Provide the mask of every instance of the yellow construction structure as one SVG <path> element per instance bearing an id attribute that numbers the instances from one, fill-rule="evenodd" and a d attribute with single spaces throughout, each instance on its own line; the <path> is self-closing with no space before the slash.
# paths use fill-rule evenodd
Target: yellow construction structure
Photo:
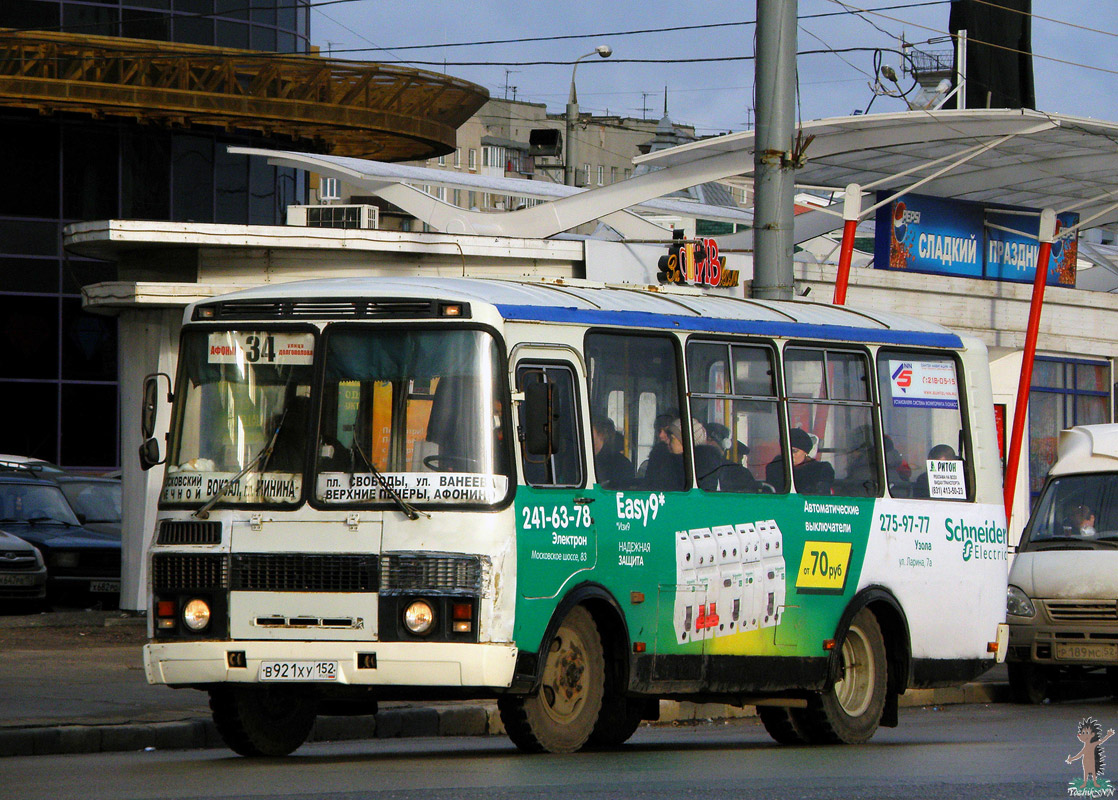
<path id="1" fill-rule="evenodd" d="M 203 127 L 257 132 L 270 137 L 286 138 L 304 148 L 332 154 L 393 161 L 429 158 L 454 151 L 456 130 L 488 100 L 488 90 L 466 81 L 428 71 L 374 63 L 113 37 L 0 29 L 0 107 L 30 108 L 45 114 L 69 112 L 99 117 L 121 117 L 178 128 Z"/>

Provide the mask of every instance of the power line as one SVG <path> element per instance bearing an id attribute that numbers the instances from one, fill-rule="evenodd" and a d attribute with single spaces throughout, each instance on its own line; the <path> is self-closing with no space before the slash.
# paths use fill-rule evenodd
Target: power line
<path id="1" fill-rule="evenodd" d="M 1111 69 L 1085 64 L 1032 52 L 1032 53 L 1008 46 L 980 40 L 968 35 L 966 43 L 981 45 L 1004 51 L 1036 58 L 1066 65 L 1114 75 L 1118 75 L 1118 70 Z M 946 36 L 954 41 L 958 41 L 958 36 L 947 31 L 894 17 L 867 9 L 858 9 L 863 12 L 873 14 L 898 23 L 925 30 L 942 36 Z"/>
<path id="2" fill-rule="evenodd" d="M 1008 12 L 1043 20 L 1048 22 L 1102 35 L 1118 38 L 1118 33 L 1103 30 L 1080 25 L 1067 21 L 1041 15 L 1031 12 L 1027 12 L 1017 9 L 1008 7 L 986 0 L 974 0 L 974 2 Z"/>
<path id="3" fill-rule="evenodd" d="M 371 48 L 395 51 L 482 46 L 544 42 L 550 43 L 560 41 L 593 38 L 616 37 L 662 33 L 677 33 L 681 30 L 679 26 L 589 33 L 552 35 L 535 37 L 522 37 L 506 39 L 482 40 L 439 44 L 395 45 L 389 48 Z M 707 29 L 715 29 L 756 25 L 755 19 L 728 22 L 699 24 L 689 24 L 685 27 L 688 32 Z M 907 9 L 946 4 L 952 0 L 926 0 L 925 2 L 905 3 L 874 7 L 879 10 L 890 10 Z M 798 17 L 800 21 L 850 15 L 856 13 L 851 11 L 823 12 Z M 369 52 L 370 48 L 353 48 L 336 52 L 351 53 Z"/>

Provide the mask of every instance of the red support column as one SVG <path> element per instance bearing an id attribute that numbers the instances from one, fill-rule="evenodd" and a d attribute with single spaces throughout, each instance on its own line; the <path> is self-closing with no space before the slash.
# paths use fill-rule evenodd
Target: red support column
<path id="1" fill-rule="evenodd" d="M 1024 350 L 1015 408 L 1012 432 L 1006 468 L 1004 488 L 1004 498 L 1007 528 L 1011 519 L 1020 461 L 1029 396 L 1050 254 L 1051 245 L 1055 236 L 1056 222 L 1055 211 L 1045 208 L 1041 213 L 1039 235 L 1039 249 Z"/>
<path id="2" fill-rule="evenodd" d="M 843 214 L 844 222 L 839 261 L 833 300 L 834 305 L 845 305 L 855 235 L 858 222 L 861 212 L 861 187 L 857 184 L 850 184 L 846 187 Z"/>

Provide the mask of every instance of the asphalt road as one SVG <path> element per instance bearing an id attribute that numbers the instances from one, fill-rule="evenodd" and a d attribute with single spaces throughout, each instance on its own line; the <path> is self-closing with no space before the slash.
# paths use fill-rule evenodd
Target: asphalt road
<path id="1" fill-rule="evenodd" d="M 773 744 L 755 720 L 679 727 L 644 727 L 622 751 L 561 756 L 523 756 L 501 737 L 379 740 L 305 745 L 288 759 L 244 759 L 221 750 L 167 751 L 7 758 L 0 760 L 0 796 L 24 800 L 182 798 L 430 799 L 551 797 L 556 798 L 805 798 L 1067 798 L 1069 782 L 1083 777 L 1078 763 L 1067 765 L 1063 760 L 1081 748 L 1075 734 L 1081 717 L 1095 715 L 1105 729 L 1118 725 L 1118 704 L 1089 701 L 1030 707 L 968 705 L 902 711 L 900 728 L 881 730 L 870 744 L 853 747 L 784 747 Z M 1118 765 L 1118 737 L 1113 744 Z"/>

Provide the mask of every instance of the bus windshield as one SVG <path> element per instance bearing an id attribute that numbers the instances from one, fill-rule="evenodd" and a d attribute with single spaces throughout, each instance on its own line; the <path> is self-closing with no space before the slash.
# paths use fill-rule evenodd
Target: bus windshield
<path id="1" fill-rule="evenodd" d="M 508 414 L 500 399 L 500 355 L 494 338 L 484 331 L 458 328 L 420 329 L 342 327 L 327 332 L 324 349 L 325 371 L 315 493 L 316 499 L 323 504 L 344 505 L 396 502 L 423 504 L 488 505 L 503 501 L 509 489 L 509 443 L 506 436 Z"/>
<path id="2" fill-rule="evenodd" d="M 219 499 L 226 504 L 295 504 L 302 500 L 302 478 L 306 459 L 315 337 L 311 331 L 237 331 L 187 330 L 183 332 L 175 415 L 172 425 L 162 500 L 168 503 L 198 505 Z"/>

